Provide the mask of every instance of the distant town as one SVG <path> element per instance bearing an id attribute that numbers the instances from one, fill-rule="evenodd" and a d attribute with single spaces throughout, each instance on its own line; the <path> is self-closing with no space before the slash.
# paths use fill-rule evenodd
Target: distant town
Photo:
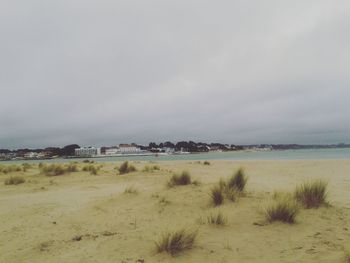
<path id="1" fill-rule="evenodd" d="M 182 141 L 175 143 L 169 142 L 159 143 L 152 142 L 147 145 L 139 145 L 134 143 L 128 144 L 121 144 L 114 146 L 104 146 L 100 147 L 86 146 L 80 146 L 76 144 L 72 144 L 62 147 L 49 147 L 42 149 L 20 149 L 14 150 L 4 149 L 0 149 L 0 161 L 9 160 L 35 160 L 61 158 L 87 158 L 110 157 L 126 156 L 145 155 L 156 155 L 187 154 L 196 153 L 234 151 L 264 151 L 281 150 L 316 149 L 339 148 L 350 148 L 350 144 L 346 144 L 316 145 L 284 144 L 269 144 L 247 145 L 241 145 L 214 143 L 207 143 L 188 141 Z"/>

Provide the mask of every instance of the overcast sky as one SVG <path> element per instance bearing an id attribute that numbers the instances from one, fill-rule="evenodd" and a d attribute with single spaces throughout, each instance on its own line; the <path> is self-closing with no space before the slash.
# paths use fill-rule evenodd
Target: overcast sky
<path id="1" fill-rule="evenodd" d="M 350 0 L 311 1 L 251 0 L 210 1 L 200 0 L 173 1 L 95 0 L 1 0 L 0 16 L 0 148 L 62 146 L 72 143 L 83 145 L 113 145 L 123 142 L 141 143 L 185 140 L 241 144 L 262 143 L 327 143 L 350 142 Z"/>

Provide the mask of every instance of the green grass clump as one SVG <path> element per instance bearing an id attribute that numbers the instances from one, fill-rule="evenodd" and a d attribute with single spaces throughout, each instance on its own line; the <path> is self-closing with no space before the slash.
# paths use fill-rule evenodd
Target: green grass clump
<path id="1" fill-rule="evenodd" d="M 191 184 L 192 181 L 190 173 L 187 171 L 183 171 L 180 175 L 176 174 L 175 174 L 171 177 L 169 183 L 168 181 L 168 186 L 171 187 L 177 186 L 180 185 L 187 185 Z"/>
<path id="2" fill-rule="evenodd" d="M 195 242 L 197 235 L 197 231 L 189 231 L 185 229 L 181 229 L 174 232 L 170 232 L 164 233 L 160 239 L 156 242 L 156 250 L 158 253 L 165 252 L 169 253 L 170 255 L 174 255 L 179 253 L 185 250 L 188 250 L 192 248 Z"/>
<path id="3" fill-rule="evenodd" d="M 267 206 L 265 213 L 266 218 L 268 222 L 280 221 L 281 222 L 290 224 L 295 223 L 295 219 L 299 211 L 299 207 L 297 203 L 294 199 L 286 197 L 282 198 L 278 198 L 271 203 L 271 204 Z"/>
<path id="4" fill-rule="evenodd" d="M 14 176 L 12 177 L 11 177 L 5 180 L 4 184 L 7 185 L 16 185 L 21 184 L 25 182 L 25 179 L 22 177 L 18 176 Z"/>
<path id="5" fill-rule="evenodd" d="M 223 226 L 227 224 L 227 219 L 220 210 L 218 212 L 210 214 L 207 218 L 207 223 L 211 225 L 214 225 Z"/>
<path id="6" fill-rule="evenodd" d="M 317 208 L 324 204 L 326 204 L 327 194 L 327 182 L 320 180 L 316 180 L 316 181 L 304 183 L 296 188 L 294 195 L 297 201 L 301 203 L 304 207 L 308 209 L 311 208 Z"/>
<path id="7" fill-rule="evenodd" d="M 206 165 L 210 165 L 210 162 L 208 161 L 204 161 L 203 164 Z"/>
<path id="8" fill-rule="evenodd" d="M 130 165 L 128 161 L 125 161 L 125 162 L 121 164 L 119 168 L 118 167 L 119 174 L 124 174 L 132 172 L 135 172 L 136 170 L 136 168 L 132 165 Z"/>
<path id="9" fill-rule="evenodd" d="M 247 181 L 248 178 L 247 177 L 244 172 L 242 168 L 241 168 L 228 180 L 227 185 L 228 188 L 232 188 L 236 189 L 240 192 L 243 192 L 245 188 Z"/>
<path id="10" fill-rule="evenodd" d="M 223 204 L 224 200 L 224 194 L 223 189 L 217 186 L 214 186 L 211 190 L 210 197 L 211 195 L 212 204 L 213 202 L 214 206 L 218 206 L 222 204 Z"/>

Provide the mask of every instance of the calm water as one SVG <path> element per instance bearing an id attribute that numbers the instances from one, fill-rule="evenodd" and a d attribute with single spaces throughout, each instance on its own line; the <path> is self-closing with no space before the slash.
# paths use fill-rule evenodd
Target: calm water
<path id="1" fill-rule="evenodd" d="M 297 150 L 276 151 L 260 152 L 217 152 L 194 154 L 161 156 L 157 157 L 153 156 L 114 157 L 94 158 L 93 160 L 97 162 L 112 162 L 128 160 L 149 161 L 158 161 L 181 160 L 291 160 L 314 159 L 350 159 L 350 147 L 345 149 L 319 149 Z M 0 162 L 0 163 L 21 163 L 26 162 L 30 163 L 49 162 L 59 162 L 80 161 L 84 159 L 56 159 L 52 160 L 44 160 L 18 161 Z"/>

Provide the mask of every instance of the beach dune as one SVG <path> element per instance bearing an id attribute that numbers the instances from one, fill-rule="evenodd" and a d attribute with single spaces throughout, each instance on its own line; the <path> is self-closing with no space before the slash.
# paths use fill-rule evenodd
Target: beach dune
<path id="1" fill-rule="evenodd" d="M 307 160 L 223 161 L 216 160 L 207 165 L 194 161 L 133 162 L 138 171 L 120 175 L 115 168 L 121 163 L 104 163 L 96 175 L 81 170 L 85 163 L 78 164 L 79 171 L 56 176 L 42 175 L 36 165 L 24 172 L 15 172 L 11 174 L 0 174 L 0 261 L 9 263 L 20 262 L 178 262 L 194 263 L 215 262 L 349 262 L 350 242 L 350 160 Z M 288 193 L 292 193 L 297 185 L 315 179 L 320 179 L 328 182 L 328 197 L 329 205 L 316 209 L 301 209 L 295 224 L 273 223 L 266 223 L 264 209 L 276 191 Z M 210 202 L 210 189 L 222 178 L 228 178 L 242 166 L 248 178 L 245 193 L 234 202 L 225 200 L 224 204 L 215 208 Z M 198 234 L 193 248 L 173 256 L 166 253 L 156 253 L 155 243 L 163 233 L 181 228 L 197 230 Z M 173 173 L 178 173 L 188 171 L 197 184 L 167 188 L 167 182 Z M 202 219 L 212 212 L 219 210 L 227 217 L 227 224 L 223 226 L 213 226 L 203 223 Z M 4 185 L 5 179 L 15 175 L 24 177 L 26 182 L 18 185 Z M 155 165 L 160 169 L 143 171 L 144 167 Z"/>

